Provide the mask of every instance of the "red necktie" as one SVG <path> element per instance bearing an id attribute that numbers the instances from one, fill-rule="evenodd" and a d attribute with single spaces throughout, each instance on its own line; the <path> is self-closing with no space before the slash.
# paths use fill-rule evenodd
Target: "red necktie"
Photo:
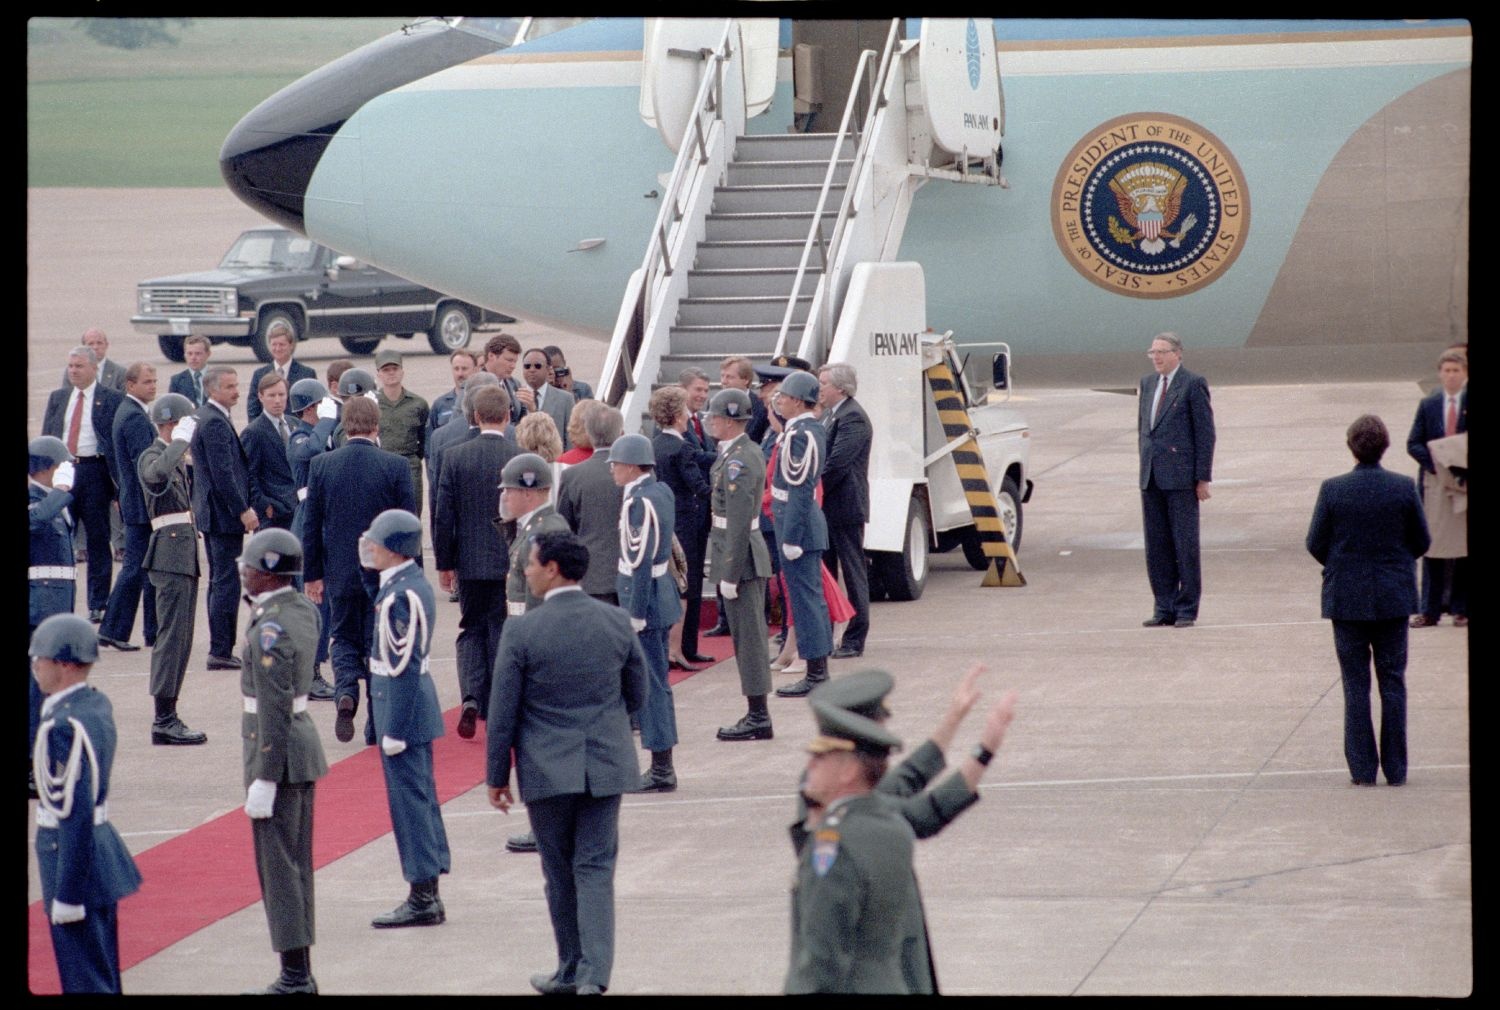
<path id="1" fill-rule="evenodd" d="M 1449 397 L 1445 426 L 1445 436 L 1451 436 L 1457 434 L 1457 406 L 1455 397 Z"/>
<path id="2" fill-rule="evenodd" d="M 704 431 L 700 420 L 695 413 L 692 418 L 694 429 L 700 444 L 706 444 L 706 440 L 704 436 Z"/>
<path id="3" fill-rule="evenodd" d="M 77 455 L 85 395 L 79 390 L 73 414 L 70 421 L 67 439 L 67 448 L 72 455 Z"/>

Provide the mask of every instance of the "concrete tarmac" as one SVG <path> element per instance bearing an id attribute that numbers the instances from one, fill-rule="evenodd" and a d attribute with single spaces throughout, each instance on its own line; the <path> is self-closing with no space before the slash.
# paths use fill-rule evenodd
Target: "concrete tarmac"
<path id="1" fill-rule="evenodd" d="M 1243 994 L 1464 996 L 1474 980 L 1467 633 L 1448 624 L 1411 633 L 1408 675 L 1410 774 L 1406 787 L 1352 788 L 1342 754 L 1342 695 L 1329 624 L 1319 614 L 1319 568 L 1302 546 L 1319 482 L 1352 466 L 1342 432 L 1359 413 L 1381 414 L 1398 442 L 1384 462 L 1397 473 L 1416 474 L 1402 447 L 1425 374 L 1401 382 L 1215 387 L 1216 479 L 1202 518 L 1204 598 L 1197 628 L 1141 628 L 1152 607 L 1143 562 L 1132 396 L 1087 390 L 1025 388 L 1025 362 L 1016 363 L 1033 439 L 1033 494 L 1019 556 L 1027 587 L 983 590 L 958 551 L 937 556 L 921 601 L 875 604 L 865 657 L 832 662 L 834 676 L 875 665 L 896 674 L 891 727 L 913 748 L 936 723 L 968 662 L 984 660 L 983 697 L 949 754 L 957 762 L 977 738 L 982 712 L 1007 687 L 1020 691 L 1018 716 L 982 787 L 983 800 L 944 833 L 917 846 L 917 863 L 941 988 L 952 994 Z M 678 792 L 624 798 L 616 889 L 617 947 L 611 994 L 777 993 L 786 973 L 793 860 L 785 831 L 812 721 L 802 701 L 771 699 L 776 739 L 748 744 L 717 743 L 713 730 L 738 718 L 743 704 L 732 661 L 699 674 L 676 687 Z M 503 852 L 505 836 L 525 828 L 525 814 L 492 811 L 480 786 L 444 805 L 455 870 L 442 884 L 449 922 L 427 930 L 373 931 L 367 923 L 406 893 L 389 834 L 320 870 L 314 972 L 325 994 L 521 994 L 556 961 L 537 858 Z M 83 327 L 104 326 L 116 360 L 159 359 L 154 339 L 127 331 L 135 279 L 210 266 L 255 216 L 219 191 L 35 191 L 29 195 L 29 434 Z M 111 696 L 120 730 L 110 816 L 137 854 L 241 804 L 238 674 L 205 671 L 206 632 L 200 630 L 180 710 L 211 738 L 204 748 L 152 748 L 146 653 L 104 652 L 93 682 Z M 268 983 L 277 971 L 259 904 L 212 923 L 124 973 L 126 992 L 231 994 Z M 440 596 L 432 669 L 445 708 L 459 703 L 453 663 L 458 607 Z M 603 360 L 602 343 L 533 325 L 516 327 L 524 344 L 560 342 L 587 380 Z M 425 351 L 407 356 L 408 386 L 430 399 L 447 387 L 445 361 Z M 359 750 L 333 740 L 331 706 L 315 706 L 331 763 Z M 217 347 L 213 359 L 241 366 L 242 384 L 255 364 L 248 350 Z M 343 352 L 327 340 L 300 354 L 316 368 Z M 41 897 L 32 857 L 28 900 Z"/>

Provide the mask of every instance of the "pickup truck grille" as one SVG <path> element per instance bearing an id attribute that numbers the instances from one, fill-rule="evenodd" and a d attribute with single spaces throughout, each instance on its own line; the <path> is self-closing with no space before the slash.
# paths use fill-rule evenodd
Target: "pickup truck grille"
<path id="1" fill-rule="evenodd" d="M 151 287 L 142 289 L 147 296 L 141 305 L 143 314 L 160 314 L 170 316 L 217 316 L 223 314 L 227 288 L 195 287 Z"/>

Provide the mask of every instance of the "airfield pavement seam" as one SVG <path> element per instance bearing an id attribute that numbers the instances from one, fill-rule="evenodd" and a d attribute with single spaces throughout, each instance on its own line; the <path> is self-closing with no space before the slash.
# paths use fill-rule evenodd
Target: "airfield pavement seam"
<path id="1" fill-rule="evenodd" d="M 1202 881 L 1163 889 L 1160 893 L 1181 892 L 1202 889 L 1211 889 L 1212 896 L 1217 897 L 1252 886 L 1262 881 L 1282 876 L 1314 870 L 1351 866 L 1395 858 L 1414 856 L 1451 849 L 1468 847 L 1472 844 L 1467 841 L 1450 841 L 1408 850 L 1376 853 L 1339 860 L 1311 863 L 1239 877 Z"/>

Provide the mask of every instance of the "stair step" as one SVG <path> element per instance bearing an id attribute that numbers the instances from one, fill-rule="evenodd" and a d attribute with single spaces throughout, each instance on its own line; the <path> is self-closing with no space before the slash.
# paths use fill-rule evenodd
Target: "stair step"
<path id="1" fill-rule="evenodd" d="M 699 269 L 765 268 L 795 267 L 800 263 L 805 237 L 798 239 L 700 242 L 697 248 L 698 256 L 694 267 Z M 821 263 L 819 255 L 815 249 L 808 260 L 811 265 Z"/>
<path id="2" fill-rule="evenodd" d="M 713 213 L 792 212 L 812 212 L 817 208 L 822 191 L 821 184 L 774 184 L 743 186 L 716 186 L 713 204 Z M 845 185 L 840 184 L 830 186 L 824 202 L 825 212 L 836 213 L 844 197 Z"/>
<path id="3" fill-rule="evenodd" d="M 727 169 L 727 183 L 735 186 L 769 184 L 813 184 L 821 186 L 827 172 L 827 160 L 770 161 L 732 162 Z M 833 182 L 839 184 L 847 182 L 852 165 L 852 159 L 839 160 L 835 168 Z"/>
<path id="4" fill-rule="evenodd" d="M 785 314 L 788 298 L 774 296 L 753 296 L 749 297 L 724 297 L 684 298 L 679 302 L 678 325 L 698 325 L 722 323 L 745 324 L 756 324 L 779 327 Z M 792 317 L 794 323 L 805 323 L 812 296 L 798 296 Z"/>
<path id="5" fill-rule="evenodd" d="M 830 133 L 808 133 L 804 134 L 768 134 L 746 135 L 737 138 L 734 159 L 736 163 L 757 161 L 820 160 L 826 164 L 833 152 L 835 135 Z M 850 159 L 854 157 L 857 141 L 854 137 L 847 135 L 840 150 L 840 158 Z"/>
<path id="6" fill-rule="evenodd" d="M 755 360 L 769 360 L 779 338 L 780 320 L 774 325 L 681 325 L 672 327 L 669 336 L 670 355 L 693 354 L 713 355 L 720 358 L 740 354 Z M 792 330 L 796 340 L 800 341 L 800 325 Z"/>
<path id="7" fill-rule="evenodd" d="M 710 212 L 706 218 L 705 241 L 780 240 L 806 240 L 812 225 L 814 214 L 810 210 L 803 212 L 773 213 L 769 212 L 747 213 L 730 213 Z M 825 240 L 831 236 L 836 218 L 837 207 L 825 211 L 820 220 L 820 229 Z"/>
<path id="8" fill-rule="evenodd" d="M 784 297 L 790 294 L 797 274 L 796 266 L 775 268 L 711 268 L 689 270 L 688 297 L 764 296 L 768 295 Z M 800 294 L 812 295 L 821 277 L 821 270 L 810 268 L 803 273 Z"/>

